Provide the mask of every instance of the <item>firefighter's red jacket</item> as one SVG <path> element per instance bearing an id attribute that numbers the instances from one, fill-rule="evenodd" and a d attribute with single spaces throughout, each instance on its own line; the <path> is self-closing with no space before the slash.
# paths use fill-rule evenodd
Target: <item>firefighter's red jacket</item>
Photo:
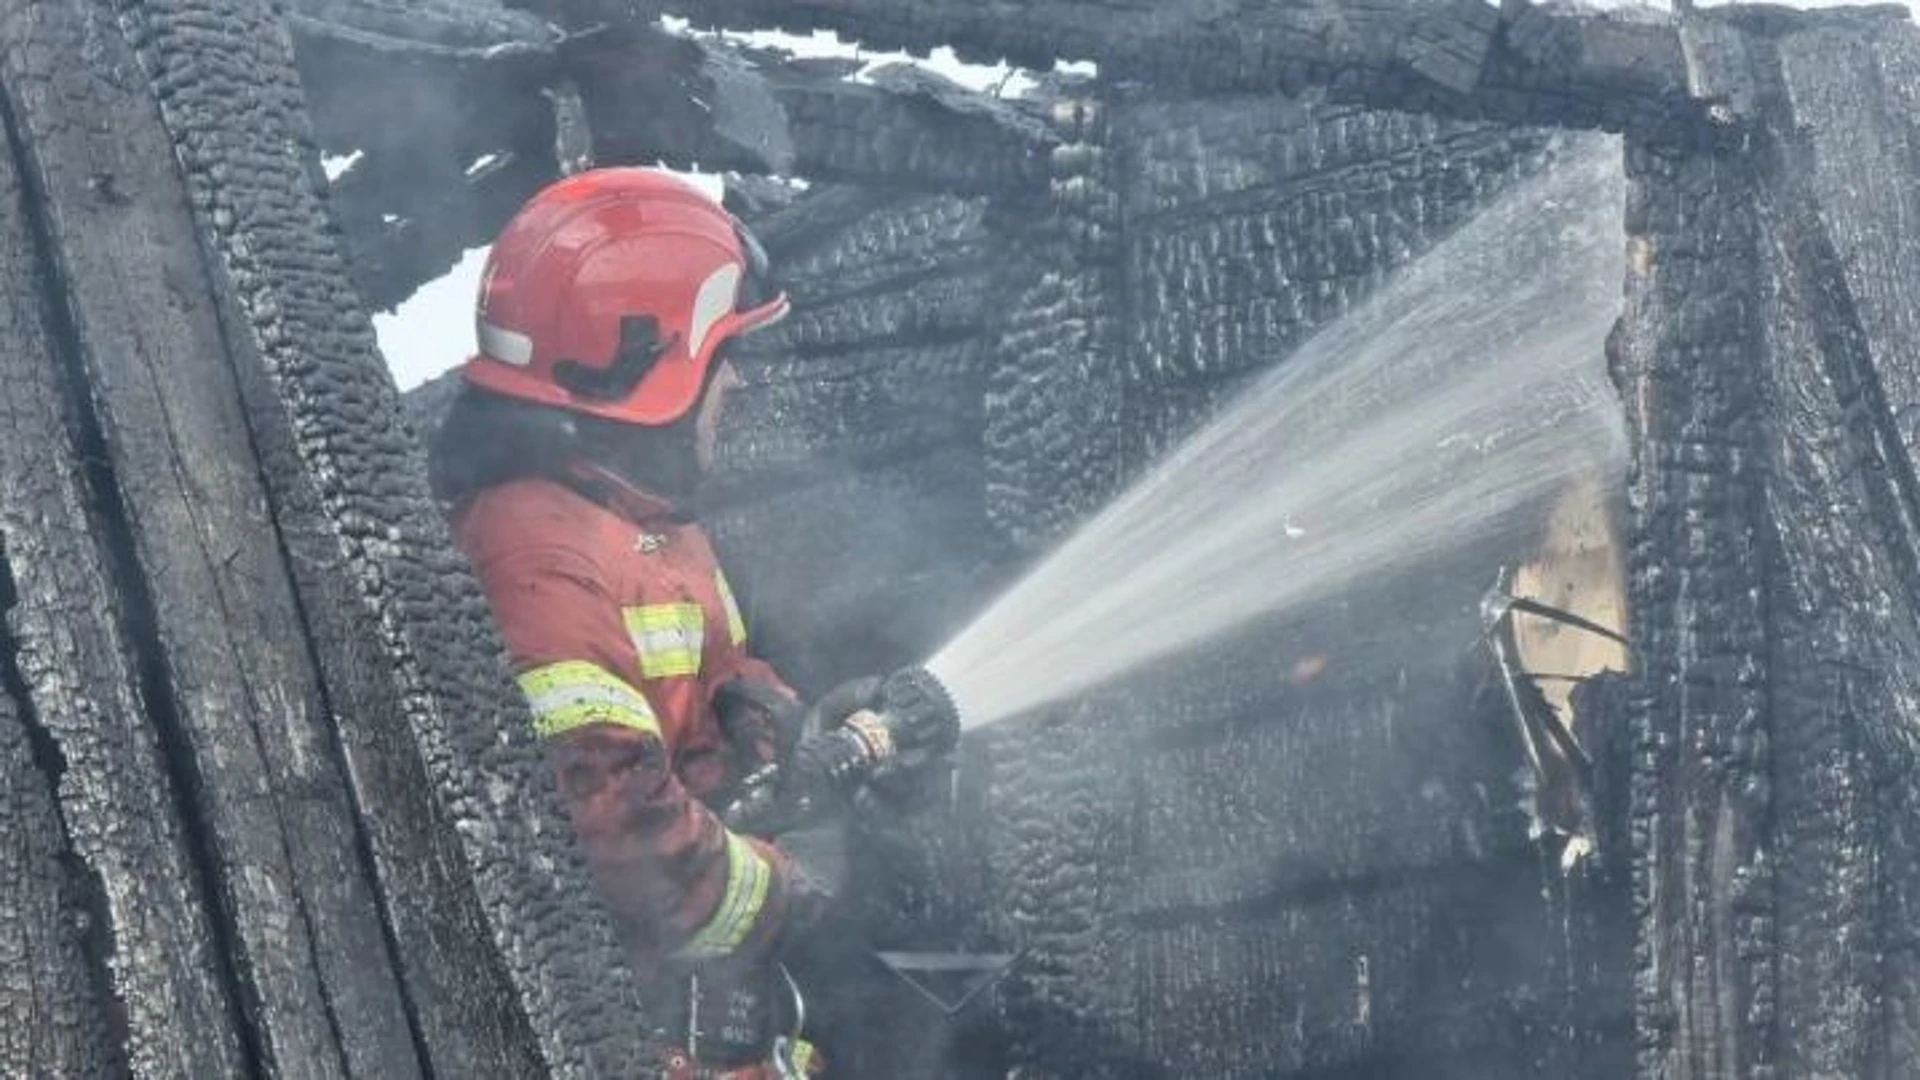
<path id="1" fill-rule="evenodd" d="M 792 696 L 769 666 L 747 655 L 745 624 L 706 536 L 696 525 L 675 519 L 666 505 L 605 475 L 597 475 L 592 499 L 573 486 L 545 479 L 521 479 L 485 489 L 455 508 L 454 535 L 479 574 L 597 886 L 646 959 L 661 961 L 755 960 L 776 937 L 793 888 L 790 865 L 771 845 L 731 833 L 702 801 L 734 780 L 739 766 L 711 707 L 715 690 L 736 677 L 756 679 Z"/>

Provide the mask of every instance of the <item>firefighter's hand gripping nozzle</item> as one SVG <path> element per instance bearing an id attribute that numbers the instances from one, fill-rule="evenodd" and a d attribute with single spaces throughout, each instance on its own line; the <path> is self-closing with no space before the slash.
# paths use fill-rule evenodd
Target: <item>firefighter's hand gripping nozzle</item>
<path id="1" fill-rule="evenodd" d="M 769 838 L 803 827 L 843 809 L 859 789 L 881 780 L 892 786 L 910 786 L 922 777 L 936 776 L 957 746 L 960 728 L 958 711 L 946 689 L 925 669 L 911 666 L 891 674 L 881 683 L 878 707 L 857 711 L 829 727 L 803 735 L 784 763 L 760 770 L 743 783 L 741 795 L 725 811 L 727 825 L 740 832 Z"/>

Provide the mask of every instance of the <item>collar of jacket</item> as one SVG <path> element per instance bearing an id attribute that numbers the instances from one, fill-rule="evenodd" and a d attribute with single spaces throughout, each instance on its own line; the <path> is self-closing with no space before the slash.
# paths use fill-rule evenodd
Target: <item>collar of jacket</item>
<path id="1" fill-rule="evenodd" d="M 644 525 L 665 524 L 688 521 L 691 517 L 665 498 L 643 489 L 601 465 L 588 461 L 576 461 L 567 469 L 567 479 L 580 493 L 637 524 Z"/>

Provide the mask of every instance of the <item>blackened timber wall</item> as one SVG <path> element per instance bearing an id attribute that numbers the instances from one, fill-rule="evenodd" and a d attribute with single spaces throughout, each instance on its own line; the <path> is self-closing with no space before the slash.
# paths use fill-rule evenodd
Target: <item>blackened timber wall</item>
<path id="1" fill-rule="evenodd" d="M 1631 600 L 1636 644 L 1647 661 L 1635 708 L 1633 818 L 1640 945 L 1636 972 L 1640 1075 L 1674 1079 L 1739 1075 L 1901 1077 L 1920 1069 L 1920 963 L 1914 945 L 1916 775 L 1920 775 L 1918 528 L 1911 432 L 1915 298 L 1902 269 L 1913 261 L 1913 135 L 1903 78 L 1920 56 L 1920 38 L 1905 20 L 1859 13 L 1802 20 L 1757 12 L 1703 17 L 1697 30 L 1734 42 L 1702 68 L 1703 82 L 1751 88 L 1747 137 L 1711 146 L 1638 138 L 1629 153 L 1631 264 L 1621 377 L 1635 436 Z"/>
<path id="2" fill-rule="evenodd" d="M 291 56 L 276 11 L 247 2 L 123 5 L 78 1 L 11 6 L 0 19 L 0 79 L 7 137 L 3 211 L 8 385 L 0 463 L 0 522 L 8 568 L 7 724 L 24 724 L 32 775 L 19 778 L 18 731 L 8 737 L 8 827 L 37 866 L 60 872 L 7 895 L 50 978 L 7 1006 L 57 1009 L 5 1044 L 7 1074 L 190 1076 L 606 1075 L 637 1059 L 633 1000 L 603 915 L 588 900 L 470 578 L 452 553 L 325 215 Z"/>

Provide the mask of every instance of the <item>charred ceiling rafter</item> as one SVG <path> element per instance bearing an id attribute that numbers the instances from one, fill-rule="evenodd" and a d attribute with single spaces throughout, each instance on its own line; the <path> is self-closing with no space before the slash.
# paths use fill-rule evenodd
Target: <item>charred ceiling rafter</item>
<path id="1" fill-rule="evenodd" d="M 1441 0 L 1416 6 L 1316 2 L 1140 5 L 1104 0 L 1022 5 L 1018 18 L 1009 18 L 1003 6 L 946 0 L 679 0 L 655 5 L 702 26 L 832 30 L 877 48 L 919 53 L 950 45 L 963 60 L 1008 61 L 1047 70 L 1062 58 L 1095 60 L 1109 80 L 1149 82 L 1161 91 L 1288 93 L 1316 85 L 1366 105 L 1510 122 L 1610 129 L 1704 119 L 1707 105 L 1688 96 L 1687 63 L 1674 25 L 1613 17 L 1547 13 L 1518 0 L 1494 8 L 1483 0 Z M 602 19 L 632 6 L 615 0 L 570 0 L 564 6 L 578 18 L 586 8 Z M 558 4 L 526 4 L 547 11 Z"/>
<path id="2" fill-rule="evenodd" d="M 581 36 L 563 50 L 568 73 L 582 88 L 599 158 L 610 161 L 660 159 L 718 170 L 791 175 L 885 189 L 965 193 L 1044 187 L 1051 134 L 1035 108 L 970 93 L 934 75 L 909 69 L 881 69 L 864 83 L 849 82 L 845 63 L 796 60 L 777 50 L 740 48 L 723 41 L 675 36 L 650 26 L 626 26 Z"/>
<path id="3" fill-rule="evenodd" d="M 1045 69 L 1063 55 L 1098 60 L 1110 85 L 1148 84 L 1163 92 L 1289 94 L 1321 86 L 1333 100 L 1474 119 L 1642 132 L 1687 127 L 1741 137 L 1748 94 L 1699 83 L 1700 51 L 1713 45 L 1674 23 L 1553 13 L 1513 0 L 1497 9 L 1480 0 L 1441 0 L 1415 8 L 1324 3 L 1176 5 L 1148 10 L 1107 0 L 1034 5 L 1017 19 L 959 0 L 782 0 L 675 0 L 524 0 L 514 8 L 473 0 L 404 5 L 388 0 L 297 0 L 289 16 L 321 144 L 331 152 L 364 151 L 361 175 L 334 193 L 363 290 L 375 308 L 389 308 L 492 234 L 519 201 L 556 174 L 553 90 L 563 85 L 580 96 L 598 160 L 650 162 L 913 191 L 972 193 L 1043 190 L 1054 139 L 1035 104 L 1002 102 L 904 66 L 850 82 L 847 62 L 797 60 L 777 50 L 746 48 L 714 36 L 669 34 L 658 17 L 675 12 L 699 27 L 832 29 L 871 46 L 919 53 L 947 44 L 964 58 L 1009 60 Z"/>
<path id="4" fill-rule="evenodd" d="M 320 145 L 328 153 L 363 155 L 334 186 L 333 200 L 363 292 L 374 308 L 390 308 L 493 234 L 523 199 L 558 174 L 554 92 L 579 95 L 598 162 L 654 162 L 749 174 L 779 174 L 898 190 L 974 192 L 1044 188 L 1052 137 L 1036 106 L 994 101 L 917 70 L 883 69 L 855 84 L 845 63 L 796 60 L 781 52 L 682 36 L 631 19 L 552 25 L 531 14 L 479 3 L 430 4 L 416 15 L 373 0 L 302 0 L 288 16 Z"/>
<path id="5" fill-rule="evenodd" d="M 556 175 L 550 157 L 509 152 L 483 155 L 462 169 L 453 155 L 432 159 L 433 170 L 421 167 L 429 163 L 392 155 L 366 155 L 333 184 L 331 203 L 342 230 L 362 295 L 373 310 L 391 309 L 410 295 L 420 283 L 435 279 L 452 267 L 466 250 L 483 241 L 489 229 L 497 229 L 527 197 Z"/>
<path id="6" fill-rule="evenodd" d="M 464 6 L 466 19 L 430 4 L 413 16 L 374 3 L 303 0 L 288 16 L 320 149 L 336 156 L 358 151 L 361 156 L 333 185 L 331 201 L 362 293 L 372 309 L 391 308 L 427 280 L 442 274 L 554 174 L 554 109 L 540 92 L 557 71 L 560 33 L 530 16 L 481 5 Z"/>

